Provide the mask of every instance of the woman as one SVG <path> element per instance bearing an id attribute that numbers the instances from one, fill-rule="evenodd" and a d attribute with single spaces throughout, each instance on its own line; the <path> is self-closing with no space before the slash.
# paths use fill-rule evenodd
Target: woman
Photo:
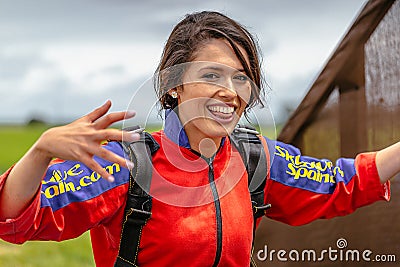
<path id="1" fill-rule="evenodd" d="M 245 167 L 236 149 L 228 138 L 239 119 L 249 108 L 261 103 L 262 89 L 260 65 L 257 48 L 252 36 L 239 24 L 218 12 L 202 12 L 188 15 L 174 28 L 166 44 L 158 70 L 159 78 L 156 87 L 161 105 L 166 111 L 165 130 L 151 134 L 160 145 L 160 149 L 152 157 L 154 169 L 150 192 L 153 196 L 152 215 L 143 229 L 137 261 L 139 266 L 248 266 L 250 262 L 253 220 Z M 123 150 L 119 142 L 111 142 L 101 145 L 104 140 L 134 141 L 139 139 L 138 133 L 107 129 L 110 124 L 134 116 L 134 112 L 119 112 L 107 114 L 111 104 L 108 100 L 104 105 L 71 124 L 50 129 L 43 134 L 21 160 L 0 177 L 0 238 L 11 242 L 21 243 L 27 240 L 64 240 L 76 237 L 90 229 L 95 262 L 99 266 L 113 266 L 118 253 L 131 162 L 124 159 Z M 265 213 L 270 218 L 294 225 L 304 224 L 319 218 L 329 218 L 350 213 L 359 207 L 390 198 L 388 180 L 400 171 L 400 142 L 378 152 L 359 154 L 355 160 L 339 159 L 336 166 L 329 162 L 301 156 L 296 148 L 279 142 L 275 143 L 265 138 L 269 155 L 274 157 L 264 191 L 265 203 L 272 203 L 272 208 Z M 160 181 L 165 181 L 179 189 L 195 188 L 195 194 L 166 190 Z M 297 171 L 302 168 L 313 174 L 305 177 Z"/>

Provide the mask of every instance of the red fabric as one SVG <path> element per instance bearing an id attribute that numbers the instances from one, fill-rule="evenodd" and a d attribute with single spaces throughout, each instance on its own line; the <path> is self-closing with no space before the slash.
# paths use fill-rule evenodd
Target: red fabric
<path id="1" fill-rule="evenodd" d="M 154 155 L 153 160 L 155 170 L 152 187 L 153 202 L 152 217 L 144 228 L 138 261 L 140 266 L 211 266 L 214 261 L 216 252 L 216 220 L 215 209 L 208 181 L 208 165 L 189 149 L 179 148 L 159 132 L 153 135 L 161 145 L 161 149 Z M 74 202 L 53 212 L 50 207 L 40 208 L 40 192 L 18 218 L 0 222 L 0 238 L 15 243 L 22 243 L 28 240 L 63 240 L 77 237 L 90 228 L 95 261 L 97 266 L 113 266 L 118 252 L 123 214 L 127 189 L 127 182 L 83 202 Z M 349 213 L 356 208 L 381 199 L 389 200 L 389 184 L 381 185 L 376 169 L 374 153 L 359 155 L 356 160 L 357 175 L 353 177 L 347 185 L 342 182 L 338 183 L 333 194 L 320 194 L 302 189 L 291 187 L 269 179 L 266 188 L 266 202 L 272 204 L 272 208 L 268 211 L 267 216 L 294 225 L 304 224 L 319 218 L 328 218 Z M 216 181 L 222 212 L 222 250 L 220 266 L 249 266 L 252 237 L 252 213 L 247 185 L 247 175 L 239 153 L 234 150 L 231 155 L 231 146 L 228 139 L 217 154 L 214 163 Z M 189 193 L 185 190 L 172 191 L 163 189 L 166 182 L 172 182 L 176 185 L 195 188 L 199 187 L 204 189 Z M 0 177 L 0 193 L 1 191 L 9 171 Z M 189 206 L 200 199 L 205 203 L 199 206 Z M 174 202 L 174 206 L 164 201 Z M 177 202 L 184 206 L 176 206 Z"/>

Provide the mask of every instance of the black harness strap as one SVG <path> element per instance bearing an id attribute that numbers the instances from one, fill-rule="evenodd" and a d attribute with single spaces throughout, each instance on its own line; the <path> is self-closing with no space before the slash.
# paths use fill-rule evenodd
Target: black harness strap
<path id="1" fill-rule="evenodd" d="M 114 267 L 128 267 L 137 266 L 137 256 L 139 252 L 139 246 L 143 227 L 151 216 L 152 201 L 152 197 L 148 194 L 150 187 L 152 175 L 152 154 L 159 149 L 159 145 L 149 133 L 141 132 L 141 140 L 131 143 L 121 142 L 124 150 L 134 164 L 134 168 L 130 172 L 130 179 L 125 210 L 125 218 L 123 224 L 119 252 Z"/>
<path id="2" fill-rule="evenodd" d="M 230 137 L 231 141 L 240 153 L 247 170 L 248 178 L 249 190 L 251 194 L 251 199 L 253 206 L 253 210 L 255 219 L 262 217 L 270 206 L 270 204 L 264 205 L 264 191 L 266 183 L 266 178 L 268 174 L 268 168 L 269 160 L 267 159 L 268 151 L 265 151 L 263 144 L 258 135 L 259 134 L 255 129 L 248 126 L 238 126 Z"/>
<path id="3" fill-rule="evenodd" d="M 270 204 L 264 204 L 264 193 L 269 167 L 269 151 L 266 151 L 260 138 L 258 133 L 255 128 L 248 126 L 244 126 L 238 125 L 230 137 L 231 141 L 240 153 L 248 174 L 248 185 L 250 193 L 253 211 L 253 230 L 252 255 L 253 253 L 257 219 L 263 216 L 271 206 Z M 254 259 L 251 256 L 251 266 L 256 266 Z"/>

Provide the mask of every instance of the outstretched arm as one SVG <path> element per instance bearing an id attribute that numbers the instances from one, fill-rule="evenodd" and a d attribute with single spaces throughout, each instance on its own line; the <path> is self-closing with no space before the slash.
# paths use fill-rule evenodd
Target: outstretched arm
<path id="1" fill-rule="evenodd" d="M 112 140 L 119 141 L 124 140 L 131 141 L 139 139 L 139 135 L 115 129 L 106 129 L 113 123 L 124 119 L 133 117 L 135 113 L 131 111 L 125 112 L 119 112 L 107 114 L 111 106 L 111 102 L 107 101 L 105 104 L 83 117 L 67 125 L 53 128 L 46 131 L 41 136 L 25 155 L 16 164 L 11 171 L 6 181 L 0 197 L 0 220 L 17 217 L 21 212 L 30 202 L 36 193 L 41 183 L 43 176 L 47 169 L 50 162 L 53 158 L 58 158 L 66 160 L 76 160 L 81 162 L 111 182 L 114 178 L 93 159 L 93 156 L 98 156 L 109 161 L 114 162 L 126 167 L 129 163 L 123 158 L 113 153 L 102 147 L 101 143 L 105 140 Z"/>
<path id="2" fill-rule="evenodd" d="M 400 142 L 399 142 L 379 151 L 376 156 L 376 164 L 377 168 L 380 178 L 380 180 L 382 184 L 389 180 L 390 179 L 396 176 L 399 176 L 400 172 Z"/>
<path id="3" fill-rule="evenodd" d="M 266 203 L 272 204 L 272 208 L 267 212 L 267 216 L 273 219 L 293 225 L 302 225 L 321 218 L 330 218 L 349 214 L 356 209 L 373 203 L 379 200 L 390 200 L 390 187 L 386 180 L 399 171 L 399 158 L 395 159 L 399 147 L 398 143 L 381 151 L 377 157 L 378 152 L 360 153 L 355 159 L 341 158 L 334 163 L 325 159 L 318 159 L 301 155 L 300 150 L 290 145 L 279 142 L 276 143 L 270 174 L 266 188 Z"/>

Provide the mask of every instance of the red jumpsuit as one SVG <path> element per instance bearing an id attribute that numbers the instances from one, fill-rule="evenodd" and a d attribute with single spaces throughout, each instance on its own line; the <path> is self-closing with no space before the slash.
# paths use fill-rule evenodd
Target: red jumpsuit
<path id="1" fill-rule="evenodd" d="M 245 167 L 239 154 L 226 137 L 213 159 L 208 161 L 200 157 L 190 149 L 187 138 L 177 119 L 166 120 L 165 130 L 152 134 L 162 147 L 153 155 L 154 168 L 151 189 L 153 199 L 152 216 L 143 229 L 138 259 L 139 266 L 212 266 L 215 262 L 221 266 L 249 266 L 252 241 L 252 211 Z M 129 179 L 128 170 L 118 165 L 97 158 L 98 162 L 115 177 L 115 182 L 109 183 L 80 162 L 58 160 L 53 162 L 46 173 L 42 186 L 30 204 L 18 218 L 0 221 L 0 238 L 13 243 L 22 243 L 28 240 L 64 240 L 77 237 L 89 229 L 96 266 L 113 266 L 118 252 L 124 208 Z M 330 161 L 301 156 L 299 150 L 287 144 L 267 140 L 270 156 L 270 174 L 265 187 L 265 202 L 273 205 L 266 215 L 270 218 L 294 225 L 306 224 L 319 218 L 328 218 L 349 214 L 359 207 L 370 204 L 378 200 L 390 200 L 389 183 L 380 184 L 375 162 L 375 153 L 360 154 L 356 159 L 340 159 L 334 164 Z M 105 148 L 123 156 L 123 150 L 118 142 L 110 142 Z M 7 178 L 8 171 L 0 177 L 0 193 Z"/>

